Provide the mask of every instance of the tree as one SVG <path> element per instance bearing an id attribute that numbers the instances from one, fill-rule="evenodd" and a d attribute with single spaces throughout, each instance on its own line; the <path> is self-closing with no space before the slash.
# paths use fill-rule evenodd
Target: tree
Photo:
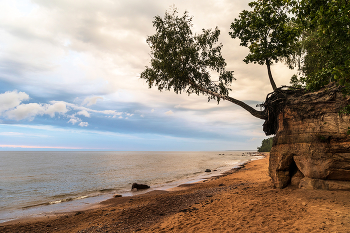
<path id="1" fill-rule="evenodd" d="M 271 64 L 288 58 L 295 53 L 295 49 L 298 43 L 301 30 L 294 24 L 294 18 L 289 16 L 292 8 L 291 8 L 295 1 L 281 0 L 261 0 L 250 2 L 249 5 L 253 10 L 249 11 L 245 10 L 240 13 L 239 18 L 235 19 L 231 26 L 232 32 L 229 33 L 232 38 L 239 38 L 241 41 L 240 45 L 249 48 L 249 54 L 245 57 L 244 62 L 249 63 L 253 62 L 262 65 L 266 65 L 270 82 L 274 91 L 277 87 L 271 73 Z"/>
<path id="2" fill-rule="evenodd" d="M 273 141 L 274 137 L 271 137 L 267 139 L 263 139 L 262 144 L 261 146 L 257 148 L 258 150 L 258 152 L 270 152 L 273 144 Z"/>
<path id="3" fill-rule="evenodd" d="M 182 17 L 177 16 L 177 11 L 175 10 L 171 13 L 165 12 L 164 19 L 156 15 L 153 25 L 156 29 L 156 33 L 148 37 L 147 42 L 151 49 L 151 67 L 146 67 L 146 70 L 141 73 L 141 78 L 145 78 L 150 87 L 157 86 L 160 91 L 173 89 L 177 93 L 185 92 L 189 94 L 194 93 L 198 95 L 201 94 L 208 95 L 208 100 L 214 99 L 219 102 L 222 99 L 229 101 L 240 106 L 249 112 L 254 116 L 261 119 L 266 119 L 266 115 L 264 111 L 258 111 L 245 103 L 234 98 L 228 96 L 230 89 L 229 87 L 234 79 L 232 71 L 226 71 L 226 63 L 221 54 L 222 44 L 217 45 L 218 39 L 220 32 L 218 28 L 211 30 L 202 30 L 202 34 L 194 35 L 191 30 L 192 23 L 192 19 L 186 11 Z M 218 80 L 213 82 L 210 71 L 214 71 L 218 73 Z"/>
<path id="4" fill-rule="evenodd" d="M 203 94 L 208 96 L 208 100 L 215 99 L 219 102 L 222 99 L 229 101 L 240 106 L 249 112 L 254 116 L 261 119 L 267 119 L 266 111 L 258 111 L 245 103 L 227 95 L 231 89 L 229 87 L 234 79 L 233 75 L 233 71 L 226 71 L 226 63 L 221 54 L 222 44 L 217 45 L 220 30 L 216 28 L 213 30 L 202 30 L 202 34 L 198 35 L 194 35 L 191 30 L 192 24 L 192 19 L 186 11 L 182 17 L 177 16 L 177 10 L 170 13 L 166 12 L 164 18 L 156 15 L 153 25 L 156 29 L 156 33 L 148 37 L 147 42 L 151 49 L 151 67 L 146 67 L 146 70 L 141 73 L 141 77 L 147 80 L 149 87 L 158 86 L 159 91 L 172 89 L 177 93 L 185 92 L 189 94 Z M 277 88 L 272 76 L 270 66 L 274 60 L 276 62 L 291 54 L 291 50 L 294 42 L 296 41 L 297 33 L 290 24 L 291 21 L 286 12 L 285 1 L 271 0 L 265 0 L 249 3 L 254 9 L 252 12 L 244 11 L 231 27 L 234 31 L 230 33 L 233 38 L 237 37 L 241 39 L 241 45 L 250 47 L 250 53 L 246 57 L 245 62 L 252 62 L 267 65 L 268 73 L 271 84 L 274 90 Z M 210 70 L 218 73 L 218 80 L 214 81 L 211 76 Z M 270 14 L 274 16 L 269 20 Z M 273 3 L 271 8 L 269 3 Z"/>
<path id="5" fill-rule="evenodd" d="M 305 85 L 308 90 L 317 90 L 331 82 L 336 82 L 340 85 L 344 86 L 347 94 L 350 93 L 350 6 L 349 0 L 339 0 L 335 1 L 323 0 L 300 0 L 295 8 L 295 10 L 303 30 L 302 50 L 303 64 L 301 68 L 302 76 L 299 80 L 294 78 L 294 83 L 300 82 Z"/>

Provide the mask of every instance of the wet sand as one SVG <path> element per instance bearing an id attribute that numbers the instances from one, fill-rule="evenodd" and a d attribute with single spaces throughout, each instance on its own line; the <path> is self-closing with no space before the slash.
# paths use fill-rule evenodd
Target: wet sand
<path id="1" fill-rule="evenodd" d="M 288 187 L 281 190 L 273 188 L 268 175 L 268 158 L 249 162 L 243 168 L 231 171 L 220 177 L 214 177 L 204 182 L 182 185 L 180 187 L 165 191 L 153 191 L 149 193 L 130 197 L 116 197 L 103 202 L 95 208 L 83 211 L 75 212 L 35 219 L 28 219 L 0 224 L 0 232 L 312 232 L 350 232 L 350 191 L 302 190 L 295 187 Z"/>

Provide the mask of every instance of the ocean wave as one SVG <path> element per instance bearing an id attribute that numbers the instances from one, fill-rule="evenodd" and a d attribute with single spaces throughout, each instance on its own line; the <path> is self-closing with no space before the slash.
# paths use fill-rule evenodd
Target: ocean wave
<path id="1" fill-rule="evenodd" d="M 58 200 L 52 201 L 36 204 L 31 205 L 23 207 L 21 208 L 23 209 L 27 209 L 35 207 L 51 205 L 56 204 L 72 201 L 77 200 L 88 198 L 90 196 L 84 195 L 83 196 L 73 197 L 66 198 Z"/>

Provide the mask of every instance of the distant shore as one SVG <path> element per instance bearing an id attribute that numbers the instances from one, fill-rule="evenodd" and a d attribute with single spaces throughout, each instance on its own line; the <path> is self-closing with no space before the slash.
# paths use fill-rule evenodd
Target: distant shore
<path id="1" fill-rule="evenodd" d="M 248 162 L 240 169 L 234 169 L 221 176 L 213 177 L 203 182 L 180 185 L 179 187 L 166 191 L 156 190 L 145 194 L 128 197 L 116 197 L 103 202 L 93 209 L 34 219 L 30 219 L 0 224 L 0 232 L 348 232 L 350 228 L 350 191 L 303 190 L 291 187 L 280 190 L 272 187 L 268 173 L 268 158 Z"/>

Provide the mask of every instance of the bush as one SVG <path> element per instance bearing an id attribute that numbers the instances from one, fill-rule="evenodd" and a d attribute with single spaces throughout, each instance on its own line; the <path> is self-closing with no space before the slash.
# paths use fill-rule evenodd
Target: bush
<path id="1" fill-rule="evenodd" d="M 258 152 L 270 152 L 271 148 L 272 148 L 273 142 L 274 137 L 269 137 L 271 138 L 265 139 L 262 141 L 262 145 L 256 149 L 258 149 Z"/>

